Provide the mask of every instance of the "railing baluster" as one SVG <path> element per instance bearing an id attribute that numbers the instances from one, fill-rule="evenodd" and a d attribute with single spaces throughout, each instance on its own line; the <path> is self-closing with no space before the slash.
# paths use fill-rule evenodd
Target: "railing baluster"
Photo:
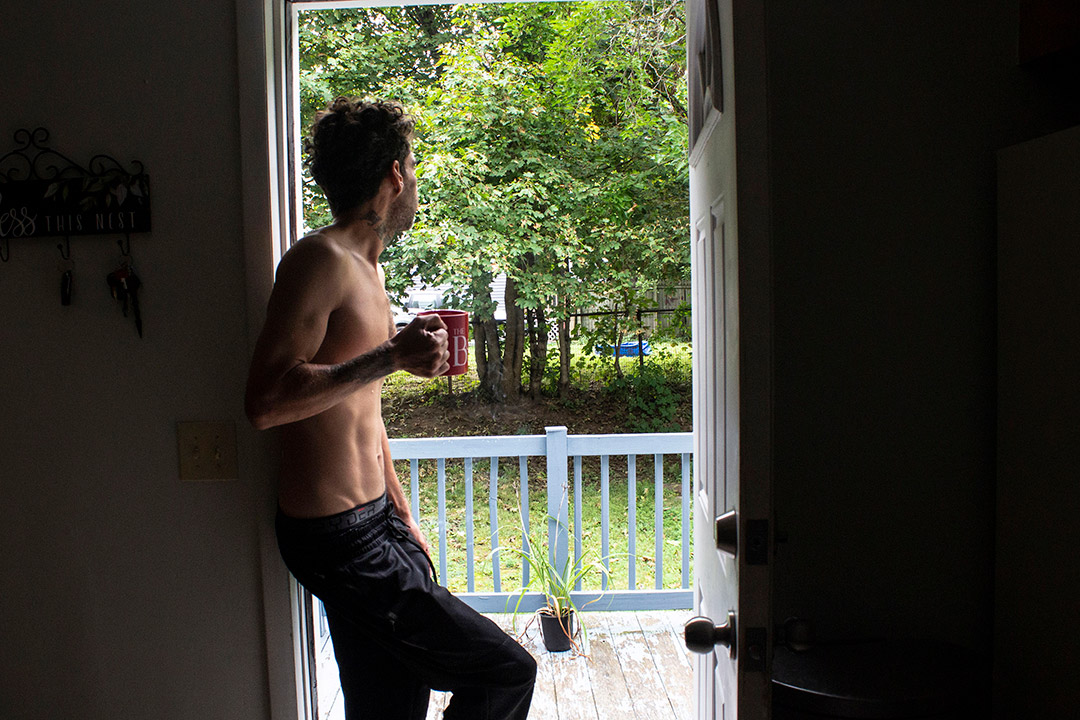
<path id="1" fill-rule="evenodd" d="M 438 523 L 440 574 L 441 583 L 445 586 L 449 585 L 447 574 L 446 521 L 446 477 L 445 458 L 439 458 L 437 462 L 437 485 L 438 507 Z"/>
<path id="2" fill-rule="evenodd" d="M 566 427 L 547 427 L 546 431 L 547 443 L 547 475 L 548 535 L 549 557 L 558 571 L 562 572 L 568 560 L 568 516 L 567 431 Z"/>
<path id="3" fill-rule="evenodd" d="M 522 550 L 527 556 L 530 551 L 529 530 L 529 499 L 528 476 L 528 456 L 519 456 L 520 494 L 520 516 L 522 528 Z M 522 587 L 529 585 L 530 567 L 528 560 L 523 558 L 522 567 Z"/>
<path id="4" fill-rule="evenodd" d="M 690 575 L 689 571 L 690 565 L 690 541 L 689 537 L 690 515 L 690 453 L 682 453 L 681 458 L 682 482 L 682 520 L 681 524 L 682 542 L 682 588 L 687 590 L 690 586 L 689 581 Z"/>
<path id="5" fill-rule="evenodd" d="M 663 454 L 654 454 L 654 506 L 655 510 L 654 525 L 655 563 L 655 589 L 663 589 L 663 546 L 664 542 L 663 509 Z"/>
<path id="6" fill-rule="evenodd" d="M 501 592 L 500 565 L 499 551 L 495 548 L 499 548 L 498 499 L 498 457 L 490 457 L 489 489 L 489 507 L 490 541 L 493 551 L 491 557 L 492 562 L 493 592 Z"/>
<path id="7" fill-rule="evenodd" d="M 637 532 L 636 521 L 636 454 L 629 454 L 627 458 L 628 494 L 628 590 L 636 590 L 636 536 Z"/>
<path id="8" fill-rule="evenodd" d="M 575 549 L 575 563 L 580 563 L 582 558 L 582 459 L 580 455 L 574 456 L 574 527 Z M 579 578 L 575 584 L 575 590 L 581 590 L 581 581 Z"/>
<path id="9" fill-rule="evenodd" d="M 467 588 L 469 592 L 475 592 L 474 567 L 474 545 L 473 540 L 474 536 L 473 519 L 473 457 L 464 458 L 465 477 L 466 554 Z"/>
<path id="10" fill-rule="evenodd" d="M 605 570 L 602 580 L 602 590 L 606 591 L 608 584 L 608 575 L 610 571 L 609 551 L 609 455 L 601 455 L 601 548 L 602 560 Z"/>
<path id="11" fill-rule="evenodd" d="M 410 460 L 410 487 L 411 495 L 412 515 L 418 527 L 420 523 L 419 500 L 419 475 L 418 468 L 419 460 L 415 458 Z"/>

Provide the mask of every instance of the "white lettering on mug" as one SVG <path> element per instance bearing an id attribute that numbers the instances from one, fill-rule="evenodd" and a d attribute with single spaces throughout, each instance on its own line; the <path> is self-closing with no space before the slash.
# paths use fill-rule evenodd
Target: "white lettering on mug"
<path id="1" fill-rule="evenodd" d="M 467 366 L 467 340 L 464 334 L 460 334 L 452 336 L 453 342 L 453 352 L 451 364 L 456 367 Z"/>

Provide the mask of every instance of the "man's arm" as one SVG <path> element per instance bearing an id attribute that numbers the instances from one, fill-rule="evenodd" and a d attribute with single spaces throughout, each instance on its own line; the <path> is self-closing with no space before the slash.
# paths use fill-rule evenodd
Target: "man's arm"
<path id="1" fill-rule="evenodd" d="M 255 428 L 263 429 L 304 419 L 320 413 L 336 405 L 365 385 L 400 369 L 425 377 L 433 377 L 446 370 L 445 326 L 424 316 L 386 342 L 347 361 L 337 364 L 317 364 L 311 362 L 325 339 L 328 316 L 343 302 L 351 276 L 339 250 L 328 242 L 299 243 L 282 260 L 268 307 L 266 323 L 255 347 L 246 390 L 245 409 Z"/>
<path id="2" fill-rule="evenodd" d="M 388 436 L 384 428 L 382 436 L 382 449 L 384 461 L 384 476 L 387 495 L 389 500 L 393 505 L 397 514 L 408 525 L 411 532 L 425 552 L 429 552 L 429 547 L 425 537 L 420 529 L 416 520 L 412 515 L 410 507 L 394 468 L 390 452 Z"/>

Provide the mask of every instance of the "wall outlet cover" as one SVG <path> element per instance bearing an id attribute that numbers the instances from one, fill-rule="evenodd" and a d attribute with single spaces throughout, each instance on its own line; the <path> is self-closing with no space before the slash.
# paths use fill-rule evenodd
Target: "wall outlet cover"
<path id="1" fill-rule="evenodd" d="M 235 426 L 232 422 L 201 422 L 177 422 L 177 429 L 179 460 L 179 474 L 182 481 L 238 480 L 237 450 Z"/>

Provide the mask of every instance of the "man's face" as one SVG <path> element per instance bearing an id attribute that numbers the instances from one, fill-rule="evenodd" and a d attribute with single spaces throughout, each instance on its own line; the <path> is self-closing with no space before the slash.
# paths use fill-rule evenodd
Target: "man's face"
<path id="1" fill-rule="evenodd" d="M 395 198 L 388 212 L 387 227 L 390 237 L 395 238 L 412 227 L 417 209 L 418 203 L 418 197 L 414 154 L 410 151 L 402 168 L 404 183 L 403 191 Z"/>

